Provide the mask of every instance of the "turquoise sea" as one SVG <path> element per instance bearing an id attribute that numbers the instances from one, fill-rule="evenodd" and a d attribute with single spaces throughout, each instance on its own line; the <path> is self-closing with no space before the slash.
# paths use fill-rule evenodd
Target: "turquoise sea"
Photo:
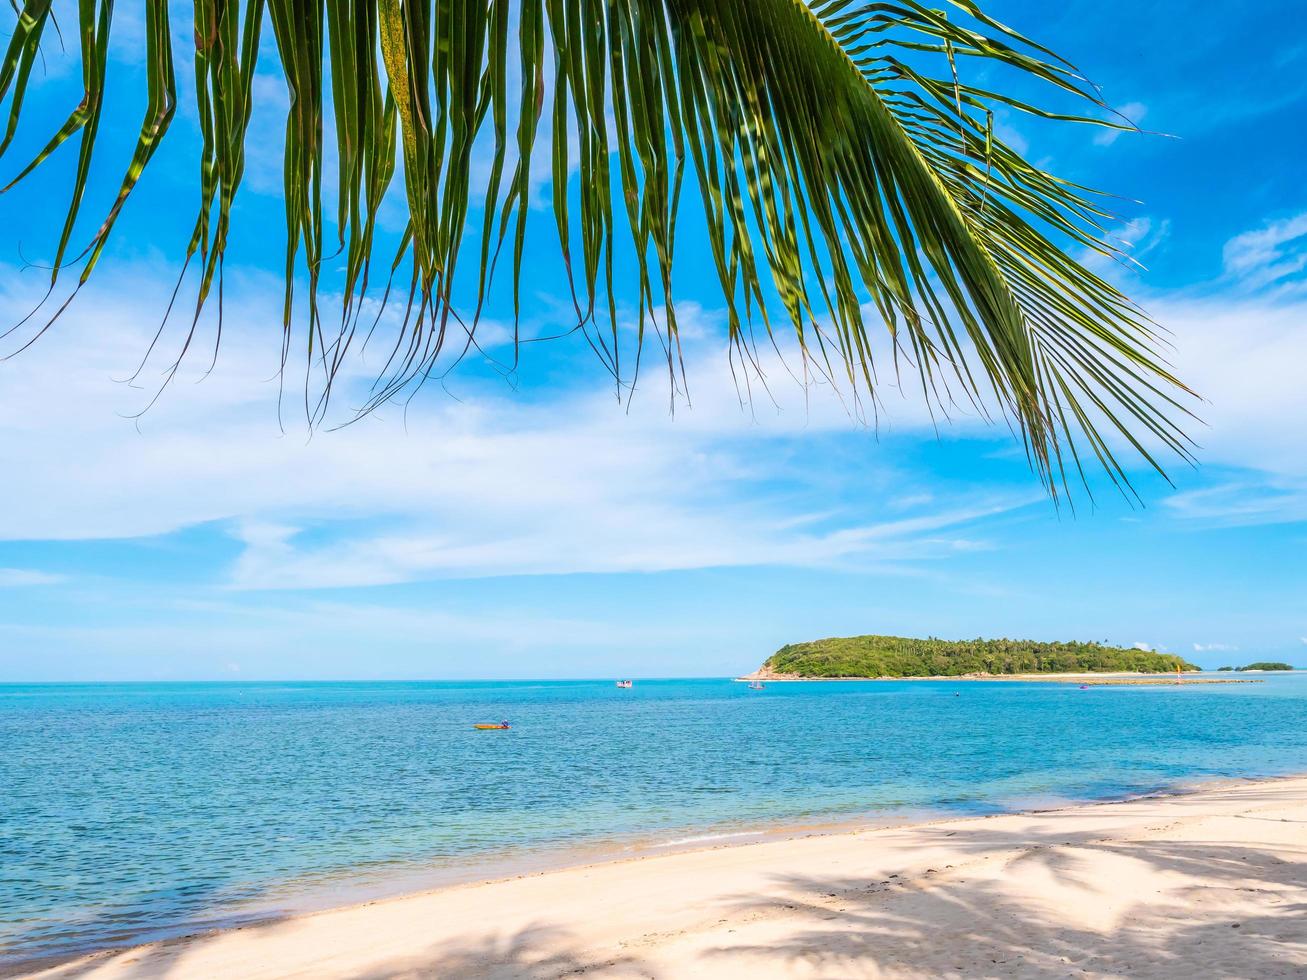
<path id="1" fill-rule="evenodd" d="M 1307 771 L 1307 675 L 1295 674 L 1246 685 L 1090 688 L 1059 684 L 912 682 L 773 684 L 760 693 L 728 680 L 645 680 L 622 692 L 610 681 L 0 685 L 0 965 L 168 936 L 465 877 L 497 874 L 521 864 L 720 838 L 785 824 L 894 820 L 919 811 L 984 812 L 1070 800 L 1126 796 L 1202 780 Z M 471 724 L 505 718 L 514 724 L 509 732 L 476 732 Z"/>

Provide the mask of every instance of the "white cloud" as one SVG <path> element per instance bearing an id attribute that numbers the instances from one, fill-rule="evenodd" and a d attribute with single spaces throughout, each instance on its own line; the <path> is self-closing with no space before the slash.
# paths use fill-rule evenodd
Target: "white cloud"
<path id="1" fill-rule="evenodd" d="M 1237 299 L 1219 295 L 1203 299 L 1143 301 L 1150 314 L 1170 333 L 1174 348 L 1170 355 L 1176 374 L 1206 401 L 1193 407 L 1202 420 L 1186 426 L 1200 445 L 1199 455 L 1205 464 L 1241 467 L 1287 478 L 1307 478 L 1307 426 L 1298 423 L 1307 418 L 1307 388 L 1300 380 L 1298 367 L 1307 362 L 1307 302 L 1299 300 Z"/>
<path id="2" fill-rule="evenodd" d="M 479 577 L 496 575 L 652 571 L 692 568 L 767 565 L 806 567 L 865 567 L 872 563 L 921 561 L 987 546 L 965 535 L 964 527 L 1027 502 L 1018 497 L 918 518 L 812 532 L 761 514 L 731 524 L 715 507 L 697 512 L 678 501 L 669 506 L 647 499 L 621 503 L 586 502 L 581 508 L 562 506 L 547 513 L 533 511 L 522 520 L 488 528 L 483 521 L 462 527 L 454 522 L 417 518 L 394 532 L 346 538 L 315 547 L 291 548 L 285 539 L 247 545 L 233 572 L 233 584 L 239 588 L 308 588 L 390 584 L 422 578 Z"/>
<path id="3" fill-rule="evenodd" d="M 228 336 L 214 376 L 194 385 L 203 357 L 137 425 L 122 419 L 146 403 L 150 390 L 111 382 L 131 370 L 155 324 L 143 320 L 137 296 L 158 291 L 151 271 L 127 268 L 115 278 L 132 289 L 117 292 L 98 283 L 38 345 L 0 368 L 0 444 L 24 465 L 20 478 L 0 483 L 0 540 L 119 538 L 163 534 L 205 523 L 225 523 L 244 549 L 232 570 L 232 584 L 249 588 L 395 582 L 415 577 L 684 568 L 725 564 L 857 565 L 935 557 L 986 546 L 971 524 L 1039 498 L 1039 490 L 964 503 L 901 472 L 826 386 L 813 386 L 808 400 L 772 353 L 763 360 L 779 409 L 754 385 L 754 404 L 742 409 L 712 315 L 688 303 L 682 308 L 692 406 L 668 414 L 665 383 L 652 368 L 630 408 L 617 406 L 598 372 L 543 401 L 473 381 L 459 387 L 460 402 L 435 389 L 404 412 L 394 405 L 344 430 L 307 433 L 292 417 L 283 435 L 276 422 L 275 347 L 253 326 L 275 315 L 277 291 L 257 277 L 228 290 Z M 1282 421 L 1307 418 L 1307 391 L 1296 368 L 1307 361 L 1307 301 L 1214 297 L 1147 302 L 1150 312 L 1174 337 L 1175 372 L 1207 399 L 1189 428 L 1201 444 L 1200 458 L 1228 477 L 1223 484 L 1185 489 L 1167 500 L 1168 511 L 1182 518 L 1262 522 L 1307 514 L 1307 428 Z M 882 389 L 890 413 L 880 432 L 929 433 L 931 419 L 919 400 Z M 811 466 L 814 442 L 836 434 L 858 455 L 859 468 Z M 9 323 L 31 298 L 10 275 L 0 314 Z M 981 431 L 976 418 L 964 416 L 944 433 Z M 843 502 L 855 481 L 862 492 L 856 508 Z M 369 366 L 359 363 L 344 384 L 357 384 Z M 1155 225 L 1134 229 L 1149 239 Z"/>
<path id="4" fill-rule="evenodd" d="M 1211 486 L 1177 492 L 1166 499 L 1165 505 L 1170 513 L 1179 518 L 1231 526 L 1282 523 L 1307 519 L 1307 484 L 1268 478 L 1263 475 L 1249 474 Z"/>
<path id="5" fill-rule="evenodd" d="M 994 124 L 994 135 L 1014 151 L 1023 157 L 1028 155 L 1030 148 L 1029 141 L 1022 132 L 1012 124 L 1010 118 L 1001 116 L 996 113 Z"/>
<path id="6" fill-rule="evenodd" d="M 1299 214 L 1238 235 L 1226 243 L 1223 254 L 1225 273 L 1247 288 L 1257 288 L 1281 282 L 1302 272 L 1307 266 L 1307 214 Z"/>
<path id="7" fill-rule="evenodd" d="M 1170 655 L 1171 651 L 1164 645 L 1157 645 L 1147 642 L 1139 641 L 1132 645 L 1134 649 L 1147 652 Z"/>
<path id="8" fill-rule="evenodd" d="M 1104 240 L 1121 251 L 1119 255 L 1106 255 L 1086 248 L 1081 250 L 1077 257 L 1087 267 L 1103 275 L 1128 271 L 1138 271 L 1145 267 L 1144 258 L 1166 244 L 1171 234 L 1171 220 L 1144 215 L 1133 218 L 1120 227 L 1107 233 Z M 1137 291 L 1132 287 L 1127 287 L 1128 293 Z"/>
<path id="9" fill-rule="evenodd" d="M 1176 375 L 1198 392 L 1204 402 L 1193 407 L 1200 421 L 1189 421 L 1185 427 L 1198 445 L 1197 455 L 1210 479 L 1171 495 L 1164 503 L 1171 514 L 1188 519 L 1236 524 L 1269 523 L 1307 519 L 1307 424 L 1307 389 L 1298 378 L 1298 367 L 1307 361 L 1307 301 L 1291 296 L 1253 298 L 1218 295 L 1177 301 L 1144 301 L 1151 315 L 1169 332 L 1174 347 L 1171 358 Z"/>
<path id="10" fill-rule="evenodd" d="M 1138 126 L 1146 116 L 1148 111 L 1147 106 L 1138 102 L 1132 102 L 1119 107 L 1118 112 L 1128 120 Z M 1104 129 L 1095 135 L 1093 142 L 1097 145 L 1104 146 L 1111 146 L 1127 131 L 1116 129 Z"/>
<path id="11" fill-rule="evenodd" d="M 0 568 L 0 588 L 41 586 L 56 584 L 65 581 L 63 576 L 34 570 L 13 568 Z"/>
<path id="12" fill-rule="evenodd" d="M 1221 643 L 1212 643 L 1208 644 L 1194 643 L 1193 650 L 1198 653 L 1207 652 L 1236 652 L 1240 649 L 1238 646 Z"/>
<path id="13" fill-rule="evenodd" d="M 600 378 L 541 400 L 472 381 L 453 400 L 437 388 L 405 410 L 393 405 L 352 426 L 307 437 L 303 424 L 277 428 L 274 348 L 251 328 L 229 327 L 216 372 L 201 384 L 190 384 L 207 365 L 201 357 L 136 425 L 124 418 L 147 402 L 151 391 L 112 382 L 129 372 L 149 340 L 134 297 L 154 286 L 126 271 L 130 296 L 104 289 L 76 304 L 53 333 L 0 370 L 0 440 L 24 464 L 21 478 L 0 483 L 0 540 L 125 538 L 164 534 L 206 523 L 225 524 L 243 547 L 230 579 L 242 588 L 346 586 L 436 577 L 670 569 L 767 564 L 837 567 L 927 559 L 985 546 L 969 525 L 1042 498 L 1036 486 L 1014 495 L 974 494 L 963 504 L 896 471 L 877 449 L 875 433 L 854 423 L 836 398 L 818 387 L 808 402 L 772 355 L 764 362 L 782 410 L 760 399 L 752 410 L 741 409 L 717 331 L 695 322 L 708 316 L 690 303 L 683 310 L 692 403 L 671 417 L 655 371 L 630 406 L 618 406 Z M 813 442 L 833 433 L 849 437 L 870 460 L 838 471 L 810 463 Z M 228 292 L 228 324 L 265 323 L 258 282 Z M 906 400 L 898 417 L 910 432 L 929 424 L 925 410 Z M 9 296 L 0 317 L 22 308 L 27 296 Z M 852 480 L 864 491 L 853 505 L 842 501 Z"/>
<path id="14" fill-rule="evenodd" d="M 1139 261 L 1163 245 L 1170 236 L 1171 226 L 1170 218 L 1158 220 L 1147 216 L 1130 220 L 1117 236 L 1120 244 L 1127 252 L 1130 258 Z"/>

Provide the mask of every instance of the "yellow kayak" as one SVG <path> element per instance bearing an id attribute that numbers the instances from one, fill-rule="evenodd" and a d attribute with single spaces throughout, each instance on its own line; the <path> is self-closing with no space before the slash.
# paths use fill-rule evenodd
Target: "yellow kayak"
<path id="1" fill-rule="evenodd" d="M 481 730 L 507 730 L 511 727 L 506 724 L 474 724 L 474 729 Z"/>

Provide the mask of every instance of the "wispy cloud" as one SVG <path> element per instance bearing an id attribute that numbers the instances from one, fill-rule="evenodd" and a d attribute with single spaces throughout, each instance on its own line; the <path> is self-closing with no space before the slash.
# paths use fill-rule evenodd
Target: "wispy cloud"
<path id="1" fill-rule="evenodd" d="M 1102 274 L 1118 272 L 1137 272 L 1145 268 L 1145 258 L 1165 245 L 1169 239 L 1172 225 L 1170 219 L 1143 215 L 1134 218 L 1107 233 L 1106 241 L 1121 251 L 1119 255 L 1107 255 L 1085 248 L 1078 255 L 1079 260 L 1088 267 Z"/>
<path id="2" fill-rule="evenodd" d="M 777 565 L 814 568 L 867 568 L 890 562 L 919 562 L 988 547 L 971 532 L 980 522 L 1032 502 L 1018 495 L 983 505 L 931 513 L 906 520 L 814 530 L 794 521 L 777 521 L 764 507 L 746 506 L 696 508 L 683 501 L 642 499 L 611 507 L 595 501 L 562 504 L 548 513 L 529 511 L 507 522 L 414 519 L 382 534 L 339 537 L 325 544 L 297 546 L 289 534 L 243 535 L 245 547 L 233 571 L 232 584 L 240 589 L 295 589 L 377 585 L 436 578 L 471 578 L 502 575 L 664 571 L 702 568 Z"/>
<path id="3" fill-rule="evenodd" d="M 742 409 L 712 314 L 688 303 L 681 311 L 692 405 L 669 415 L 665 397 L 650 389 L 622 407 L 599 381 L 526 397 L 473 378 L 455 400 L 436 389 L 404 410 L 389 407 L 343 430 L 282 433 L 277 424 L 274 350 L 258 342 L 253 330 L 229 332 L 217 371 L 202 384 L 180 383 L 135 426 L 122 417 L 141 405 L 147 393 L 111 381 L 149 342 L 131 296 L 106 290 L 73 312 L 58 332 L 24 354 L 23 371 L 0 374 L 0 404 L 25 407 L 0 415 L 0 438 L 25 463 L 23 479 L 0 484 L 0 539 L 106 539 L 162 535 L 203 524 L 224 524 L 242 547 L 229 579 L 236 588 L 309 588 L 388 584 L 426 578 L 634 571 L 761 565 L 843 568 L 927 559 L 989 547 L 979 528 L 985 520 L 1043 499 L 1034 483 L 1021 490 L 968 491 L 964 499 L 901 472 L 876 448 L 877 433 L 857 423 L 828 388 L 801 389 L 770 354 L 771 399 Z M 925 408 L 906 399 L 894 418 L 908 432 L 931 431 Z M 259 288 L 242 290 L 244 308 L 227 310 L 233 322 L 260 322 Z M 824 466 L 833 439 L 859 456 L 850 467 Z"/>
<path id="4" fill-rule="evenodd" d="M 34 570 L 15 568 L 0 568 L 0 587 L 27 587 L 53 585 L 65 581 L 65 576 Z"/>
<path id="5" fill-rule="evenodd" d="M 1119 113 L 1137 126 L 1142 123 L 1148 112 L 1148 108 L 1145 104 L 1138 102 L 1131 102 L 1119 107 Z M 1103 129 L 1095 135 L 1093 142 L 1100 146 L 1112 146 L 1126 131 L 1115 129 Z"/>
<path id="6" fill-rule="evenodd" d="M 1226 274 L 1248 288 L 1260 288 L 1299 275 L 1307 266 L 1307 214 L 1299 214 L 1237 235 L 1226 243 L 1222 254 Z"/>
<path id="7" fill-rule="evenodd" d="M 1301 383 L 1300 365 L 1307 363 L 1307 301 L 1294 297 L 1233 297 L 1219 294 L 1179 301 L 1166 297 L 1142 298 L 1150 313 L 1168 333 L 1175 349 L 1170 353 L 1175 373 L 1204 399 L 1193 408 L 1198 417 L 1185 424 L 1194 440 L 1208 479 L 1168 500 L 1168 507 L 1182 516 L 1209 518 L 1222 511 L 1243 522 L 1299 518 L 1307 505 L 1307 428 L 1298 422 L 1307 418 L 1307 387 Z"/>
<path id="8" fill-rule="evenodd" d="M 1254 479 L 1250 476 L 1173 494 L 1164 501 L 1166 509 L 1176 518 L 1226 526 L 1242 526 L 1293 522 L 1307 519 L 1307 484 L 1280 480 Z"/>
<path id="9" fill-rule="evenodd" d="M 1220 643 L 1211 643 L 1207 644 L 1195 643 L 1192 645 L 1194 651 L 1199 653 L 1206 652 L 1238 652 L 1239 646 Z"/>

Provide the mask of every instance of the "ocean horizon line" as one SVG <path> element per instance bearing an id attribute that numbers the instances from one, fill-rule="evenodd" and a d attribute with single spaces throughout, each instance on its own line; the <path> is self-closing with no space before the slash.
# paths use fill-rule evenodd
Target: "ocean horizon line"
<path id="1" fill-rule="evenodd" d="M 285 677 L 201 677 L 197 678 L 51 679 L 0 678 L 0 687 L 29 686 L 162 686 L 184 684 L 200 684 L 236 686 L 254 684 L 472 684 L 507 683 L 597 683 L 628 679 L 643 682 L 703 681 L 722 680 L 733 682 L 748 679 L 746 673 L 654 675 L 625 674 L 615 673 L 606 675 L 543 677 L 343 677 L 317 678 Z M 929 675 L 931 676 L 767 678 L 778 683 L 796 680 L 816 680 L 829 683 L 876 681 L 950 682 L 973 679 L 966 676 Z M 1241 671 L 1246 673 L 1286 675 L 1307 673 L 1307 667 L 1295 667 L 1290 670 L 1264 671 Z M 1134 674 L 1128 671 L 1110 672 L 1073 671 L 1046 675 L 1051 677 L 1066 676 L 1087 676 L 1093 673 L 1116 674 Z M 1037 675 L 1030 674 L 993 675 L 997 678 L 1018 680 Z M 1217 670 L 1200 668 L 1200 673 L 1215 674 Z"/>
<path id="2" fill-rule="evenodd" d="M 454 684 L 503 683 L 564 683 L 611 682 L 620 679 L 629 679 L 646 682 L 675 681 L 733 680 L 742 675 L 734 674 L 664 675 L 650 676 L 616 673 L 609 675 L 559 677 L 339 677 L 324 678 L 262 677 L 238 678 L 226 677 L 127 679 L 14 679 L 0 678 L 0 687 L 25 685 L 31 686 L 152 685 L 187 684 L 340 684 L 385 683 L 447 683 Z"/>

